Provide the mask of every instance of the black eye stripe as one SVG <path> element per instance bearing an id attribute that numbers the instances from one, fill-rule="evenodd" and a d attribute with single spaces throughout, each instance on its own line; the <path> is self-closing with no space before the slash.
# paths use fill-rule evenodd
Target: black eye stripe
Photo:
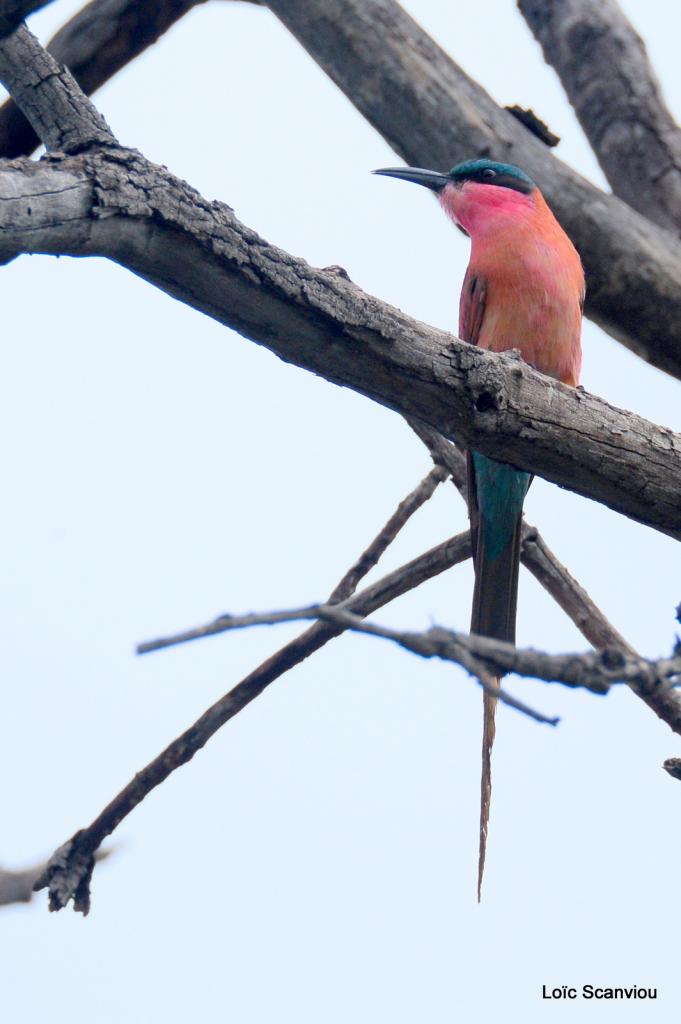
<path id="1" fill-rule="evenodd" d="M 466 175 L 463 181 L 468 180 L 498 187 L 505 187 L 526 194 L 530 194 L 534 188 L 532 184 L 509 174 L 496 172 L 489 168 L 485 168 L 472 174 Z M 487 173 L 492 170 L 491 174 Z"/>
<path id="2" fill-rule="evenodd" d="M 535 185 L 531 180 L 521 169 L 514 166 L 492 161 L 480 160 L 461 163 L 453 167 L 449 173 L 450 179 L 461 186 L 467 182 L 484 184 L 491 187 L 497 187 L 508 188 L 529 195 L 534 191 Z"/>

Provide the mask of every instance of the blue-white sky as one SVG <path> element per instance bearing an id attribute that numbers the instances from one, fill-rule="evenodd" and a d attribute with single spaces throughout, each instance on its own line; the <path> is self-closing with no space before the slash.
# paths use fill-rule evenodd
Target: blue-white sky
<path id="1" fill-rule="evenodd" d="M 514 679 L 512 691 L 563 720 L 555 731 L 500 708 L 484 900 L 475 904 L 481 695 L 474 683 L 454 667 L 421 661 L 374 639 L 344 636 L 278 682 L 137 809 L 116 833 L 116 855 L 95 873 L 91 916 L 47 913 L 44 899 L 0 913 L 0 1005 L 7 1021 L 304 1024 L 579 1020 L 670 1022 L 679 1013 L 677 872 L 679 787 L 659 766 L 679 749 L 678 739 L 627 691 L 601 698 Z M 296 626 L 254 630 L 135 660 L 135 642 L 231 612 L 321 600 L 429 466 L 427 454 L 396 415 L 292 367 L 105 261 L 25 257 L 1 269 L 4 343 L 0 396 L 4 501 L 1 506 L 0 651 L 5 695 L 0 733 L 0 860 L 17 867 L 44 855 L 90 821 L 128 779 L 211 703 L 297 630 Z M 117 136 L 235 210 L 265 237 L 317 265 L 342 264 L 362 287 L 429 323 L 453 329 L 468 246 L 425 193 L 368 174 L 395 156 L 269 12 L 247 4 L 209 3 L 195 11 L 95 97 Z M 621 631 L 646 655 L 669 652 L 681 590 L 677 544 L 583 499 L 536 480 L 526 513 Z M 501 102 L 532 106 L 563 139 L 558 155 L 599 184 L 604 182 L 563 94 L 511 0 L 462 7 L 439 0 L 411 0 L 407 9 Z M 679 386 L 587 324 L 583 384 L 613 402 L 679 430 Z M 434 621 L 467 628 L 472 571 L 461 566 L 378 614 L 378 621 L 420 628 Z M 623 4 L 648 44 L 672 109 L 681 114 L 677 17 L 666 0 Z M 390 569 L 466 526 L 465 508 L 449 484 L 411 522 L 378 569 Z M 522 574 L 518 641 L 554 650 L 584 649 L 584 640 L 527 574 Z M 652 1004 L 546 1003 L 541 985 L 657 985 L 660 998 Z M 30 23 L 44 38 L 80 4 L 59 0 Z"/>

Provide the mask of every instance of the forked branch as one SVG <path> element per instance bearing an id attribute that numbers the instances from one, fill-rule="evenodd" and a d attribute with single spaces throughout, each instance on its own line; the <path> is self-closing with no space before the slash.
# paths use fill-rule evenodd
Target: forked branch
<path id="1" fill-rule="evenodd" d="M 62 909 L 72 898 L 75 910 L 88 914 L 90 902 L 90 883 L 96 851 L 104 840 L 141 801 L 176 769 L 191 760 L 217 730 L 244 708 L 275 680 L 344 631 L 344 626 L 326 622 L 318 622 L 273 654 L 219 700 L 130 781 L 92 823 L 57 850 L 36 886 L 49 888 L 50 910 Z M 367 615 L 428 578 L 471 556 L 470 537 L 467 533 L 437 547 L 345 603 L 358 616 Z M 368 563 L 386 548 L 409 518 L 432 493 L 442 475 L 430 474 L 400 505 L 383 529 L 332 591 L 332 595 L 353 589 Z"/>
<path id="2" fill-rule="evenodd" d="M 658 80 L 650 64 L 644 44 L 615 0 L 564 0 L 548 3 L 543 0 L 517 0 L 519 8 L 542 47 L 546 61 L 555 68 L 594 152 L 614 192 L 634 208 L 678 236 L 681 229 L 681 132 L 664 101 Z"/>

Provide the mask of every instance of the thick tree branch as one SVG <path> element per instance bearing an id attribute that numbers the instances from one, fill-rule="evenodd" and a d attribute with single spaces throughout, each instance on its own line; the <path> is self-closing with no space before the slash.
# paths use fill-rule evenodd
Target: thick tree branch
<path id="1" fill-rule="evenodd" d="M 681 230 L 681 132 L 664 102 L 658 81 L 649 62 L 644 44 L 614 0 L 517 0 L 519 8 L 542 47 L 546 61 L 555 68 L 602 168 L 615 194 L 652 220 L 678 235 Z"/>
<path id="2" fill-rule="evenodd" d="M 543 391 L 548 382 L 510 360 L 475 362 L 483 354 L 383 307 L 335 275 L 320 273 L 272 248 L 240 225 L 226 207 L 206 203 L 186 186 L 134 154 L 116 147 L 106 126 L 66 74 L 32 50 L 34 40 L 20 28 L 16 47 L 7 40 L 0 47 L 0 72 L 29 113 L 49 147 L 73 152 L 103 144 L 112 150 L 48 162 L 36 168 L 13 164 L 2 177 L 0 243 L 6 259 L 24 250 L 108 255 L 175 295 L 273 349 L 280 355 L 429 423 L 485 451 L 508 456 L 524 432 L 517 427 L 510 447 L 501 451 L 489 438 L 505 430 L 475 417 L 493 410 L 501 422 L 516 416 L 523 428 L 523 401 L 538 388 L 545 408 L 558 404 L 560 418 L 565 419 L 565 390 L 556 385 L 549 399 Z M 176 767 L 189 760 L 210 736 L 302 653 L 276 655 L 222 699 L 131 782 L 94 823 L 58 851 L 39 884 L 49 885 L 53 909 L 74 897 L 77 909 L 87 910 L 94 853 L 106 834 Z M 452 386 L 451 376 L 459 385 L 470 377 L 467 412 L 446 410 L 446 402 L 428 412 L 435 393 Z M 438 656 L 455 642 L 441 631 L 431 631 L 426 640 L 400 635 L 402 645 Z M 312 627 L 305 636 L 316 630 L 329 638 L 356 621 L 346 610 L 330 605 L 323 612 L 332 622 Z M 460 649 L 456 659 L 485 681 L 495 663 L 488 652 L 478 652 Z M 625 454 L 641 457 L 641 433 L 649 457 L 651 441 L 637 420 L 633 441 L 627 432 Z M 671 435 L 653 427 L 665 441 L 658 448 L 673 459 L 666 468 L 675 468 L 676 447 Z M 416 365 L 400 340 L 405 329 L 415 343 Z M 224 307 L 215 299 L 214 284 L 228 284 Z M 365 568 L 359 564 L 341 589 L 352 588 Z M 423 392 L 412 403 L 404 394 L 407 382 Z M 55 201 L 45 199 L 55 175 L 60 178 Z M 30 82 L 22 66 L 32 62 L 39 80 Z M 573 391 L 568 401 L 586 403 L 598 401 Z M 677 536 L 680 522 L 674 515 L 672 525 L 656 525 Z M 323 360 L 312 352 L 320 340 L 328 345 Z M 349 368 L 348 347 L 360 365 L 358 372 Z M 201 281 L 208 266 L 220 281 Z M 198 258 L 185 274 L 183 257 Z M 390 389 L 390 378 L 396 370 L 400 387 Z M 368 372 L 379 373 L 368 391 Z M 665 523 L 676 507 L 664 511 Z M 656 491 L 655 506 L 664 501 Z"/>
<path id="3" fill-rule="evenodd" d="M 278 356 L 427 424 L 469 446 L 536 473 L 677 538 L 681 535 L 681 437 L 632 414 L 613 408 L 600 399 L 538 374 L 513 355 L 488 353 L 420 323 L 373 298 L 336 273 L 320 271 L 270 245 L 239 223 L 228 206 L 207 202 L 184 183 L 129 150 L 110 150 L 38 163 L 17 160 L 0 171 L 0 258 L 10 259 L 21 252 L 108 256 L 166 291 L 275 352 Z"/>
<path id="4" fill-rule="evenodd" d="M 587 312 L 607 330 L 647 360 L 676 375 L 681 375 L 681 276 L 678 271 L 679 252 L 672 242 L 553 158 L 507 111 L 501 109 L 445 55 L 393 0 L 374 0 L 369 10 L 360 0 L 325 0 L 310 6 L 304 0 L 272 0 L 270 5 L 396 150 L 410 162 L 445 167 L 470 153 L 490 153 L 519 162 L 534 174 L 583 254 L 588 278 Z M 135 46 L 154 40 L 191 6 L 188 0 L 174 0 L 164 5 L 126 0 L 94 0 L 53 39 L 54 57 L 70 66 L 89 92 L 107 78 L 136 54 Z M 9 113 L 0 111 L 0 154 L 17 155 L 29 149 L 5 118 Z"/>
<path id="5" fill-rule="evenodd" d="M 23 24 L 15 32 L 0 41 L 0 80 L 20 106 L 47 149 L 69 153 L 74 153 L 93 146 L 111 145 L 116 141 L 103 118 L 78 87 L 68 70 L 55 62 Z"/>
<path id="6" fill-rule="evenodd" d="M 619 200 L 600 191 L 563 164 L 536 137 L 496 103 L 447 56 L 394 0 L 327 0 L 268 0 L 268 5 L 373 126 L 408 163 L 444 170 L 466 157 L 487 155 L 521 165 L 537 182 L 581 254 L 587 275 L 587 314 L 621 342 L 648 361 L 674 375 L 681 376 L 681 295 L 678 289 L 681 248 L 675 240 Z"/>
<path id="7" fill-rule="evenodd" d="M 155 0 L 93 0 L 75 15 L 49 42 L 47 48 L 55 60 L 69 69 L 86 95 L 90 95 L 126 65 L 150 46 L 191 9 L 205 2 L 205 0 L 166 0 L 162 4 Z M 40 139 L 16 104 L 10 99 L 0 109 L 0 156 L 11 158 L 29 154 L 40 144 Z"/>
<path id="8" fill-rule="evenodd" d="M 364 310 L 342 309 L 348 296 L 338 292 L 353 287 L 334 274 L 335 288 L 328 289 L 327 279 L 314 281 L 308 267 L 266 246 L 252 233 L 249 238 L 228 209 L 204 203 L 195 192 L 135 155 L 121 150 L 82 159 L 83 187 L 75 187 L 70 177 L 66 186 L 68 204 L 75 212 L 66 228 L 60 202 L 43 199 L 38 210 L 38 195 L 33 193 L 31 206 L 25 196 L 19 196 L 24 205 L 12 221 L 12 201 L 6 207 L 10 216 L 8 238 L 2 240 L 4 249 L 17 234 L 23 220 L 30 245 L 27 251 L 97 252 L 97 234 L 105 235 L 108 243 L 99 250 L 215 316 L 213 295 L 223 292 L 207 274 L 200 277 L 209 281 L 209 294 L 202 303 L 194 281 L 178 281 L 178 270 L 183 264 L 192 271 L 199 263 L 189 258 L 185 263 L 171 245 L 154 246 L 149 220 L 160 221 L 172 234 L 176 243 L 183 233 L 189 246 L 200 245 L 206 255 L 223 255 L 237 263 L 238 272 L 234 294 L 223 290 L 230 303 L 229 318 L 223 320 L 259 341 L 267 343 L 284 358 L 299 360 L 299 355 L 282 348 L 276 322 L 283 311 L 288 319 L 296 302 L 305 322 L 300 324 L 297 344 L 303 343 L 305 357 L 313 354 L 318 358 L 318 345 L 307 345 L 311 315 L 327 322 L 315 325 L 348 332 L 353 327 L 358 335 L 353 341 L 365 340 L 372 328 L 380 348 L 372 356 L 371 363 L 382 356 L 388 334 L 386 322 L 397 311 L 379 310 L 373 325 L 366 320 L 367 303 L 361 294 Z M 14 81 L 20 100 L 41 130 L 41 136 L 50 146 L 70 136 L 73 148 L 81 148 L 93 139 L 88 119 L 99 117 L 72 79 L 65 76 L 23 26 L 0 46 L 0 71 L 10 83 Z M 400 383 L 397 395 L 370 395 L 389 404 L 409 396 L 413 379 L 422 380 L 429 388 L 441 378 L 443 384 L 452 370 L 468 391 L 467 402 L 478 415 L 483 434 L 500 433 L 498 419 L 509 420 L 508 383 L 488 355 L 467 345 L 451 346 L 446 351 L 440 346 L 439 365 L 421 369 L 413 364 L 412 351 L 405 351 L 406 365 L 393 365 L 387 377 L 382 365 L 371 382 Z M 408 415 L 420 416 L 447 435 L 456 434 L 485 452 L 485 443 L 474 431 L 468 435 L 469 415 L 453 417 L 445 425 L 433 419 L 431 400 L 427 415 L 420 407 L 406 408 L 395 405 Z M 306 357 L 302 364 L 353 387 L 364 382 L 346 376 L 347 371 L 361 366 L 362 359 L 345 359 L 339 377 L 327 366 L 310 365 Z M 250 294 L 256 287 L 263 300 L 268 289 L 273 302 L 270 310 L 263 310 L 264 302 L 259 300 L 255 312 L 266 314 L 253 319 L 254 305 Z M 566 423 L 580 418 L 573 399 L 580 406 L 584 399 L 579 391 L 565 392 L 564 397 L 570 396 L 572 416 L 560 416 Z M 542 395 L 542 388 L 559 388 L 535 374 L 527 380 Z M 671 511 L 671 529 L 666 522 L 655 524 L 675 534 L 679 528 L 676 505 Z M 500 450 L 495 446 L 494 453 L 510 456 L 509 460 L 524 466 L 522 452 Z M 511 378 L 520 383 L 530 372 L 518 363 L 512 370 Z M 522 436 L 523 429 L 536 430 L 536 422 L 524 423 L 522 419 L 513 433 Z M 604 476 L 601 455 L 593 481 L 600 486 Z M 26 89 L 26 64 L 35 69 L 35 81 Z M 659 432 L 663 441 L 658 447 L 674 447 L 669 435 Z M 545 405 L 561 405 L 550 391 Z M 33 247 L 44 246 L 45 235 L 54 235 L 49 249 Z M 48 191 L 64 199 L 64 190 L 57 187 Z M 555 420 L 549 413 L 538 417 L 544 422 Z M 632 436 L 633 421 L 626 424 L 626 434 Z M 76 223 L 89 218 L 95 221 L 92 226 Z M 87 188 L 88 171 L 92 182 L 92 196 Z M 35 172 L 32 164 L 25 166 L 29 175 Z M 139 237 L 133 238 L 136 218 Z M 640 482 L 650 489 L 650 481 L 645 478 Z M 56 96 L 51 92 L 54 81 L 58 90 Z M 327 342 L 324 363 L 331 349 Z M 59 215 L 56 225 L 53 220 L 55 209 Z M 106 142 L 113 141 L 107 130 Z M 572 480 L 553 478 L 570 484 Z M 291 326 L 286 325 L 287 341 Z M 318 303 L 316 291 L 324 301 Z M 282 297 L 287 301 L 282 311 Z M 548 453 L 557 449 L 551 444 Z M 631 505 L 625 510 L 632 515 Z"/>
<path id="9" fill-rule="evenodd" d="M 0 0 L 0 39 L 13 31 L 32 13 L 52 2 L 52 0 Z"/>

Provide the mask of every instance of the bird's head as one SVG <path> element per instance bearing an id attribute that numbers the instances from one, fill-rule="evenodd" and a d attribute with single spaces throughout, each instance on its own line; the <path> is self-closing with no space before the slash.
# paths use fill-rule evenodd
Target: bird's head
<path id="1" fill-rule="evenodd" d="M 530 177 L 516 166 L 487 159 L 474 159 L 456 165 L 447 173 L 407 167 L 380 169 L 373 173 L 393 177 L 423 185 L 436 193 L 444 210 L 465 232 L 473 237 L 497 229 L 503 225 L 522 219 L 534 209 L 538 189 Z"/>

